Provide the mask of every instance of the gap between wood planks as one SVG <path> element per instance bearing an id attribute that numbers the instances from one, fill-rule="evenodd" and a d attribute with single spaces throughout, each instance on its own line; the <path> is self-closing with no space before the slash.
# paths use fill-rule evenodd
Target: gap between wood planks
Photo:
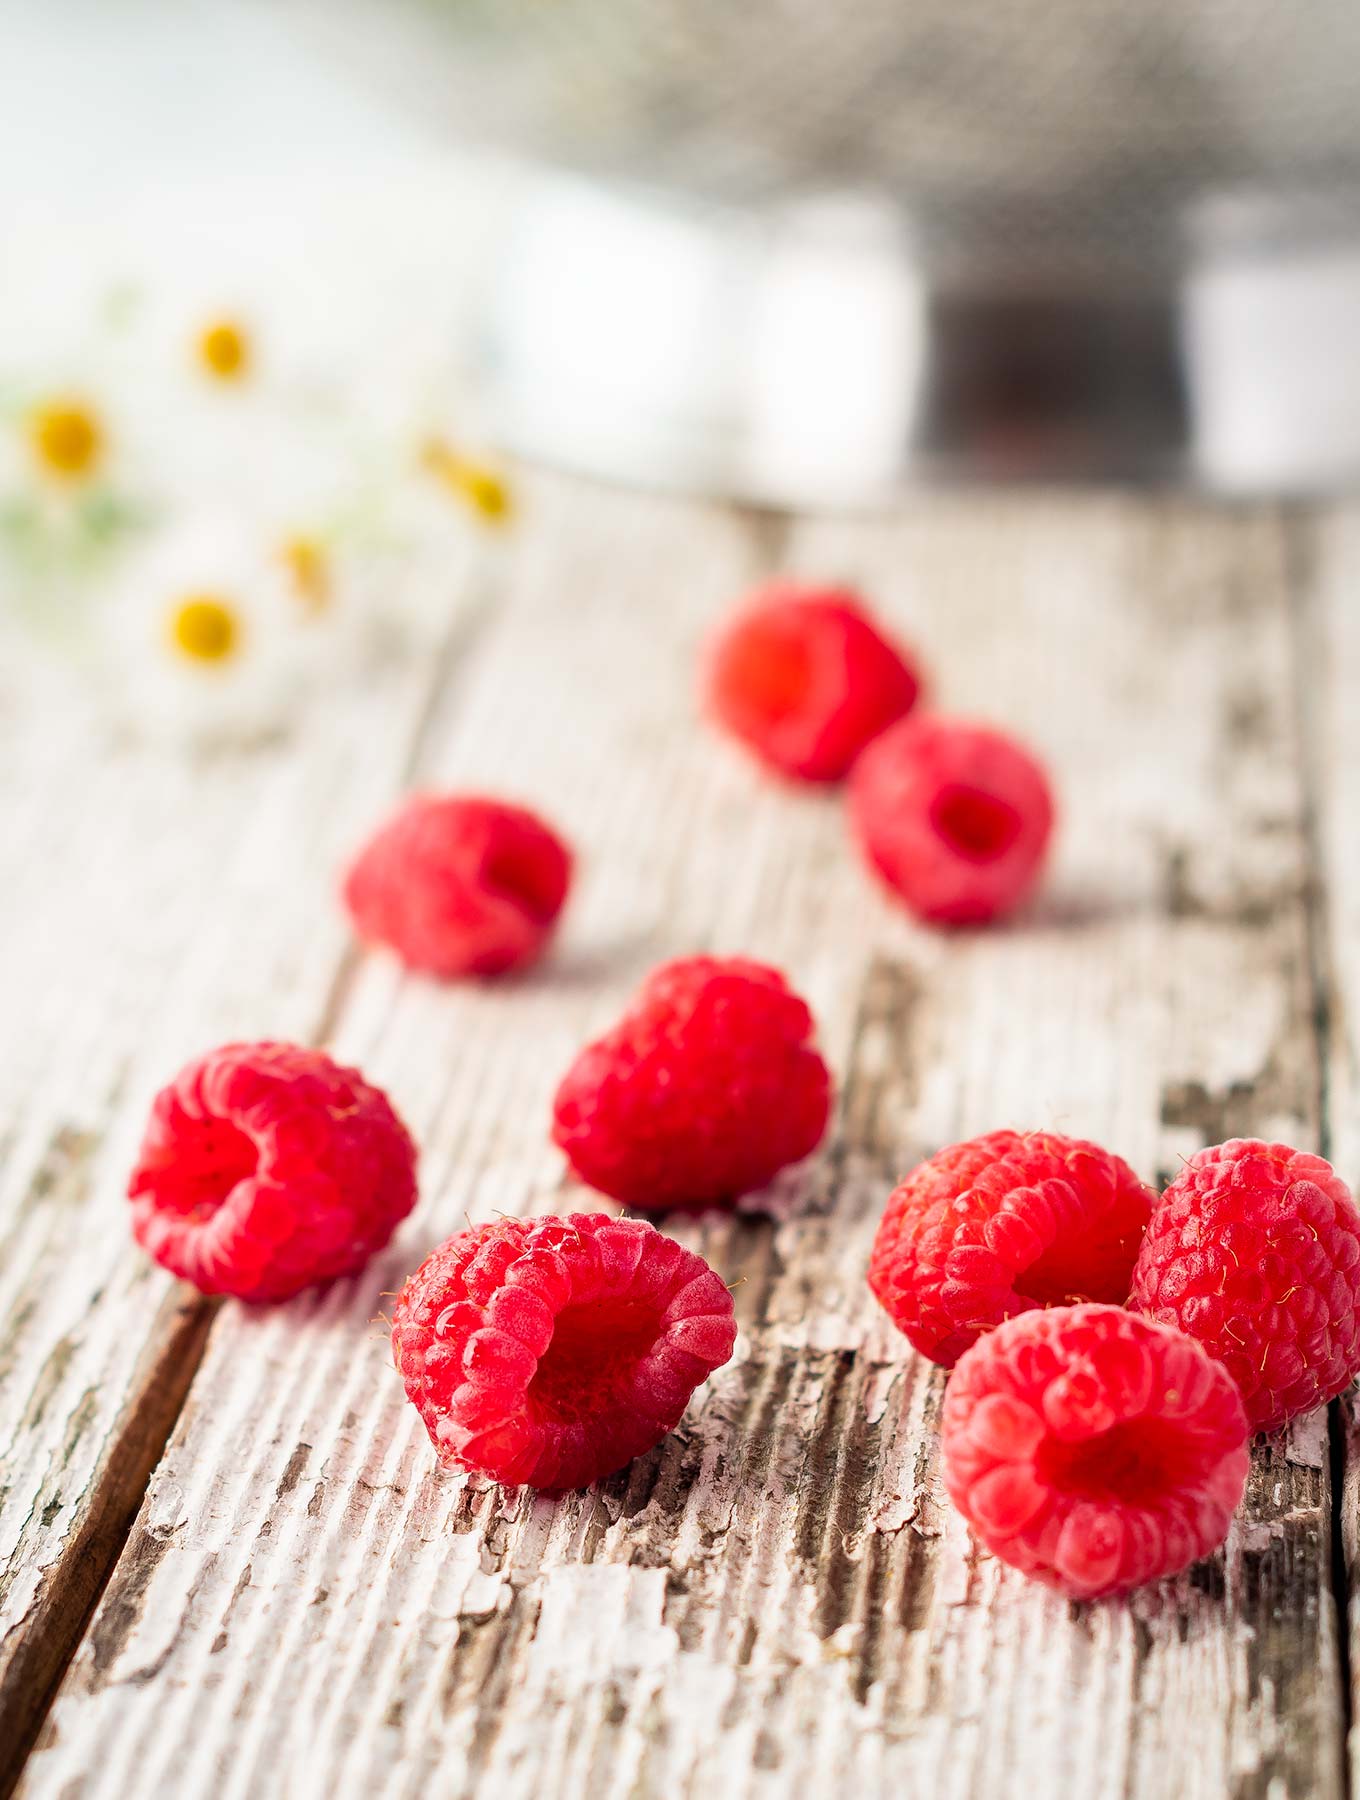
<path id="1" fill-rule="evenodd" d="M 154 1318 L 139 1363 L 138 1374 L 115 1427 L 102 1450 L 88 1505 L 71 1538 L 63 1545 L 54 1574 L 17 1649 L 0 1672 L 0 1718 L 7 1726 L 0 1744 L 0 1800 L 7 1800 L 17 1785 L 65 1675 L 124 1550 L 152 1476 L 186 1402 L 203 1359 L 219 1304 L 180 1282 L 169 1292 Z M 434 656 L 396 783 L 402 788 L 415 778 L 433 720 L 471 656 L 494 605 L 497 587 L 474 572 L 473 590 Z M 325 993 L 310 1041 L 322 1045 L 329 1039 L 358 964 L 359 950 L 350 943 L 340 956 Z"/>
<path id="2" fill-rule="evenodd" d="M 40 1601 L 22 1644 L 0 1680 L 0 1716 L 9 1722 L 8 1737 L 0 1749 L 0 1794 L 12 1793 L 66 1671 L 128 1538 L 149 1481 L 182 1408 L 204 1352 L 217 1304 L 180 1285 L 168 1294 L 151 1328 L 136 1380 L 115 1431 L 104 1446 L 88 1506 L 71 1540 L 63 1548 L 57 1575 Z"/>
<path id="3" fill-rule="evenodd" d="M 1282 515 L 1292 656 L 1291 680 L 1300 765 L 1301 821 L 1307 869 L 1304 905 L 1313 1030 L 1316 1049 L 1318 1152 L 1329 1159 L 1333 1152 L 1332 1087 L 1331 1061 L 1338 1018 L 1337 990 L 1321 816 L 1324 775 L 1324 748 L 1309 690 L 1308 671 L 1322 666 L 1325 653 L 1317 579 L 1316 516 L 1304 507 L 1287 509 Z M 1328 1405 L 1328 1484 L 1330 1515 L 1329 1559 L 1338 1665 L 1341 1792 L 1350 1797 L 1354 1785 L 1350 1741 L 1354 1718 L 1349 1584 L 1345 1524 L 1347 1427 L 1345 1403 L 1338 1398 Z"/>
<path id="4" fill-rule="evenodd" d="M 1309 858 L 1318 856 L 1317 790 L 1320 778 L 1318 744 L 1305 703 L 1304 682 L 1309 636 L 1316 631 L 1315 598 L 1310 585 L 1312 533 L 1308 514 L 1284 515 L 1290 550 L 1288 594 L 1298 746 L 1302 764 L 1300 816 L 1304 819 Z M 90 1577 L 98 1582 L 83 1615 L 64 1621 L 69 1643 L 42 1704 L 44 1713 L 68 1659 L 83 1638 L 88 1615 L 115 1566 L 138 1503 L 186 1397 L 207 1342 L 212 1317 L 206 1303 L 191 1299 L 190 1306 L 205 1310 L 202 1332 L 187 1349 L 178 1396 L 168 1391 L 157 1399 L 165 1423 L 157 1443 L 150 1418 L 139 1462 L 126 1470 L 127 1510 L 119 1531 L 113 1507 L 108 1507 L 111 1534 L 92 1548 Z M 1318 1113 L 1325 1152 L 1331 1132 L 1327 1115 L 1330 1041 L 1330 964 L 1325 895 L 1314 886 L 1307 893 L 1308 975 L 1317 1058 Z M 1330 1572 L 1335 1603 L 1342 1694 L 1337 1697 L 1343 1735 L 1349 1718 L 1349 1685 L 1346 1658 L 1346 1574 L 1340 1551 L 1341 1490 L 1334 1472 L 1341 1448 L 1336 1407 L 1330 1420 L 1334 1480 L 1330 1503 Z M 349 951 L 339 960 L 315 1036 L 323 1042 L 342 1003 L 358 959 Z M 420 742 L 441 699 L 442 671 L 432 677 L 423 714 L 414 728 L 408 770 L 419 760 Z M 765 561 L 777 560 L 788 522 L 762 514 L 757 540 Z M 78 1534 L 79 1547 L 91 1536 L 88 1519 Z M 160 1356 L 174 1354 L 167 1343 Z M 458 659 L 450 653 L 448 668 Z"/>
<path id="5" fill-rule="evenodd" d="M 142 1501 L 199 1372 L 219 1305 L 180 1283 L 169 1294 L 153 1322 L 141 1358 L 139 1377 L 103 1450 L 86 1514 L 62 1551 L 54 1576 L 22 1643 L 0 1675 L 0 1716 L 10 1727 L 0 1746 L 0 1800 L 8 1800 L 18 1783 L 66 1673 L 126 1547 Z M 418 773 L 433 724 L 469 663 L 507 578 L 502 570 L 497 581 L 473 575 L 476 586 L 432 662 L 396 784 L 406 787 Z M 753 579 L 775 571 L 781 564 L 792 527 L 791 517 L 768 508 L 729 508 L 749 543 Z M 360 950 L 351 942 L 340 955 L 309 1038 L 319 1045 L 329 1041 L 360 963 Z"/>

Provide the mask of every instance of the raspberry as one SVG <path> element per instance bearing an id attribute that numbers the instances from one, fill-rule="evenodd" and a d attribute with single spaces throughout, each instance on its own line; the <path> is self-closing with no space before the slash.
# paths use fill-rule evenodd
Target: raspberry
<path id="1" fill-rule="evenodd" d="M 646 1210 L 720 1205 L 766 1185 L 781 1168 L 808 1155 L 823 1137 L 830 1107 L 830 1076 L 812 1043 L 812 1014 L 776 970 L 746 959 L 697 957 L 664 964 L 648 977 L 630 1009 L 613 1029 L 582 1050 L 556 1091 L 553 1136 L 582 1180 L 627 1205 Z"/>
<path id="2" fill-rule="evenodd" d="M 462 1231 L 433 1252 L 407 1282 L 396 1303 L 392 1336 L 396 1368 L 442 1459 L 500 1480 L 555 1491 L 579 1487 L 616 1470 L 657 1443 L 677 1424 L 694 1390 L 731 1355 L 736 1333 L 731 1294 L 704 1260 L 642 1221 L 577 1214 L 528 1220 L 508 1218 Z"/>
<path id="3" fill-rule="evenodd" d="M 1323 1158 L 1259 1140 L 1236 1139 L 1198 1152 L 1167 1189 L 1155 1209 L 1133 1275 L 1131 1305 L 1152 1318 L 1181 1327 L 1223 1363 L 1238 1383 L 1253 1430 L 1269 1429 L 1338 1395 L 1360 1369 L 1360 1216 L 1345 1184 Z"/>
<path id="4" fill-rule="evenodd" d="M 411 1209 L 416 1199 L 415 1146 L 384 1094 L 316 1049 L 269 1042 L 229 1044 L 192 1061 L 156 1096 L 129 1189 L 135 1237 L 155 1260 L 207 1293 L 229 1293 L 249 1301 L 280 1300 L 312 1285 L 361 1268 Z"/>
<path id="5" fill-rule="evenodd" d="M 1091 1304 L 1024 1314 L 998 1327 L 963 1357 L 946 1390 L 942 1422 L 943 1467 L 949 1494 L 983 1543 L 1004 1562 L 1076 1599 L 1113 1594 L 1179 1571 L 1221 1544 L 1245 1484 L 1249 1459 L 1246 1420 L 1240 1397 L 1227 1372 L 1186 1335 L 1113 1306 Z"/>
<path id="6" fill-rule="evenodd" d="M 780 581 L 758 592 L 718 634 L 711 651 L 706 676 L 708 710 L 715 719 L 775 770 L 813 781 L 835 781 L 844 777 L 865 745 L 914 706 L 920 691 L 919 675 L 909 659 L 881 633 L 853 593 L 841 589 L 817 590 Z"/>
<path id="7" fill-rule="evenodd" d="M 407 799 L 361 850 L 345 878 L 343 894 L 356 930 L 363 939 L 392 947 L 408 966 L 445 978 L 469 974 L 490 975 L 526 965 L 540 956 L 565 901 L 571 876 L 572 854 L 550 828 L 530 811 L 488 797 L 416 795 Z"/>
<path id="8" fill-rule="evenodd" d="M 878 738 L 856 765 L 850 787 L 850 822 L 863 852 L 888 886 L 914 914 L 927 921 L 954 926 L 984 923 L 1010 912 L 1027 896 L 1038 876 L 1051 834 L 1054 810 L 1045 773 L 1031 755 L 1009 737 L 984 727 L 933 717 L 904 720 Z"/>
<path id="9" fill-rule="evenodd" d="M 877 1298 L 918 1351 L 948 1368 L 983 1334 L 1018 1312 L 1080 1300 L 1123 1302 L 1154 1196 L 1122 1159 L 1089 1142 L 1051 1133 L 1002 1130 L 946 1148 L 916 1168 L 890 1197 L 878 1229 L 870 1261 L 869 1282 Z"/>

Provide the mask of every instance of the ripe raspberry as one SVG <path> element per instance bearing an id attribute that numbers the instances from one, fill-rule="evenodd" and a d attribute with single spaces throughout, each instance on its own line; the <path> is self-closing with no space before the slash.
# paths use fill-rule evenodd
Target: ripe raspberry
<path id="1" fill-rule="evenodd" d="M 567 896 L 572 862 L 569 850 L 544 822 L 525 809 L 488 797 L 419 795 L 408 798 L 361 850 L 344 880 L 344 900 L 360 937 L 392 947 L 408 966 L 446 978 L 469 974 L 492 975 L 531 963 L 542 952 Z"/>
<path id="2" fill-rule="evenodd" d="M 889 1199 L 871 1254 L 869 1282 L 877 1298 L 918 1351 L 947 1368 L 981 1336 L 1014 1313 L 1081 1300 L 1123 1302 L 1154 1196 L 1122 1159 L 1086 1141 L 1051 1133 L 1002 1130 L 943 1149 L 912 1172 Z"/>
<path id="3" fill-rule="evenodd" d="M 1259 1140 L 1236 1139 L 1196 1154 L 1164 1193 L 1155 1209 L 1133 1275 L 1131 1305 L 1153 1318 L 1181 1327 L 1223 1363 L 1238 1383 L 1253 1430 L 1269 1429 L 1338 1395 L 1360 1370 L 1360 1216 L 1345 1184 L 1323 1158 Z"/>
<path id="4" fill-rule="evenodd" d="M 774 769 L 813 781 L 835 781 L 843 778 L 864 746 L 917 703 L 921 683 L 912 662 L 882 634 L 853 593 L 841 589 L 817 590 L 779 581 L 759 591 L 717 635 L 706 670 L 707 706 L 713 717 Z"/>
<path id="5" fill-rule="evenodd" d="M 129 1188 L 135 1237 L 155 1260 L 207 1293 L 229 1293 L 249 1301 L 277 1300 L 363 1266 L 415 1204 L 415 1146 L 384 1094 L 316 1049 L 269 1042 L 228 1044 L 191 1062 L 156 1097 Z"/>
<path id="6" fill-rule="evenodd" d="M 434 1251 L 408 1280 L 396 1304 L 392 1336 L 396 1368 L 441 1457 L 504 1482 L 557 1491 L 579 1487 L 616 1470 L 655 1444 L 677 1424 L 694 1390 L 730 1357 L 736 1334 L 732 1298 L 717 1274 L 700 1258 L 642 1221 L 578 1214 L 528 1220 L 504 1219 L 459 1233 Z"/>
<path id="7" fill-rule="evenodd" d="M 556 1091 L 553 1135 L 582 1181 L 630 1206 L 648 1211 L 721 1205 L 767 1184 L 781 1168 L 808 1155 L 822 1139 L 830 1108 L 830 1076 L 810 1039 L 814 1025 L 808 1009 L 776 970 L 741 958 L 694 957 L 662 965 L 648 977 L 630 1009 L 613 1029 L 582 1050 Z"/>
<path id="8" fill-rule="evenodd" d="M 1038 876 L 1052 830 L 1053 806 L 1045 773 L 1033 757 L 1013 740 L 994 730 L 935 717 L 904 720 L 877 739 L 856 765 L 850 788 L 850 823 L 865 856 L 907 908 L 924 920 L 947 925 L 981 924 L 1010 912 L 1027 896 Z"/>
<path id="9" fill-rule="evenodd" d="M 1083 1305 L 1024 1314 L 1000 1326 L 964 1355 L 946 1390 L 942 1422 L 943 1468 L 949 1494 L 983 1543 L 1003 1561 L 1074 1598 L 1118 1593 L 1181 1570 L 1222 1543 L 1244 1487 L 1249 1461 L 1246 1420 L 1238 1390 L 1221 1366 L 1186 1335 L 1113 1306 Z"/>

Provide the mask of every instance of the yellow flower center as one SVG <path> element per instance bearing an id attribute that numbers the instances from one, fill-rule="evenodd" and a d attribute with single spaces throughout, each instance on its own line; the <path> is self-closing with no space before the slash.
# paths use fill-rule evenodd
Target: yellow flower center
<path id="1" fill-rule="evenodd" d="M 169 635 L 173 649 L 189 661 L 209 665 L 217 665 L 228 661 L 239 649 L 242 632 L 238 616 L 226 599 L 208 593 L 186 595 L 174 605 L 169 618 Z"/>
<path id="2" fill-rule="evenodd" d="M 488 466 L 460 456 L 444 440 L 432 437 L 421 449 L 421 464 L 446 488 L 488 523 L 501 524 L 507 521 L 513 509 L 513 499 L 504 477 Z"/>
<path id="3" fill-rule="evenodd" d="M 78 481 L 88 478 L 95 470 L 103 451 L 104 435 L 97 414 L 85 403 L 73 400 L 58 400 L 39 405 L 32 414 L 29 423 L 29 440 L 32 454 L 42 470 L 63 480 Z"/>
<path id="4" fill-rule="evenodd" d="M 216 380 L 230 382 L 242 379 L 248 372 L 252 352 L 248 336 L 241 324 L 229 319 L 221 319 L 211 323 L 200 332 L 196 345 L 198 359 L 206 373 Z"/>
<path id="5" fill-rule="evenodd" d="M 299 534 L 286 539 L 281 548 L 281 555 L 289 576 L 295 596 L 310 615 L 320 614 L 328 606 L 331 595 L 331 575 L 327 550 L 317 537 Z"/>

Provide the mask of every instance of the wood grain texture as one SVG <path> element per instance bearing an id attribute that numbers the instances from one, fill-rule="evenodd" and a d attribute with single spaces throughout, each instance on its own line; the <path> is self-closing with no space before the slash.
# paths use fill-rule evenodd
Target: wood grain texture
<path id="1" fill-rule="evenodd" d="M 130 1243 L 122 1189 L 151 1094 L 188 1055 L 237 1035 L 311 1036 L 325 1021 L 349 962 L 347 932 L 329 896 L 334 864 L 401 784 L 437 669 L 383 666 L 344 716 L 318 718 L 303 740 L 183 758 L 110 743 L 83 723 L 6 709 L 7 769 L 0 834 L 6 843 L 6 930 L 0 934 L 0 1145 L 0 1719 L 0 1792 L 15 1775 L 25 1747 L 125 1537 L 191 1380 L 213 1311 L 199 1296 L 167 1282 Z M 478 614 L 471 570 L 466 613 L 456 611 L 451 644 Z"/>
<path id="2" fill-rule="evenodd" d="M 1328 1153 L 1354 1187 L 1360 1176 L 1360 876 L 1360 845 L 1355 828 L 1360 817 L 1360 723 L 1354 698 L 1360 691 L 1360 611 L 1356 604 L 1356 572 L 1360 549 L 1360 508 L 1336 506 L 1298 537 L 1296 582 L 1303 653 L 1300 660 L 1299 711 L 1303 723 L 1315 845 L 1313 903 L 1316 926 L 1315 995 L 1319 1025 L 1328 1049 L 1323 1100 Z M 1354 1389 L 1333 1410 L 1333 1476 L 1339 1486 L 1338 1602 L 1346 1613 L 1351 1732 L 1350 1753 L 1352 1790 L 1360 1776 L 1360 1738 L 1356 1734 L 1360 1632 L 1360 1415 Z"/>
<path id="3" fill-rule="evenodd" d="M 885 521 L 753 531 L 734 515 L 544 484 L 531 514 L 510 595 L 423 735 L 419 778 L 493 785 L 543 803 L 582 847 L 584 876 L 555 959 L 514 984 L 439 989 L 365 958 L 334 1009 L 333 1043 L 389 1089 L 424 1145 L 421 1209 L 366 1275 L 269 1313 L 224 1307 L 141 1511 L 23 1780 L 27 1796 L 450 1794 L 483 1796 L 822 1795 L 1323 1796 L 1342 1792 L 1343 1675 L 1332 1584 L 1332 1479 L 1324 1419 L 1306 1421 L 1258 1452 L 1247 1502 L 1224 1554 L 1128 1603 L 1069 1607 L 974 1550 L 939 1489 L 934 1431 L 942 1383 L 881 1321 L 863 1283 L 868 1242 L 892 1179 L 939 1142 L 1005 1123 L 1049 1125 L 1103 1139 L 1152 1177 L 1199 1144 L 1245 1128 L 1315 1143 L 1323 1124 L 1311 805 L 1296 671 L 1307 626 L 1297 603 L 1296 527 L 1265 514 L 1108 499 L 931 499 Z M 553 1502 L 442 1474 L 390 1368 L 380 1309 L 425 1248 L 471 1217 L 591 1203 L 564 1183 L 544 1129 L 552 1085 L 574 1050 L 661 955 L 707 948 L 752 951 L 785 965 L 813 1005 L 843 1093 L 827 1149 L 756 1204 L 675 1228 L 737 1284 L 740 1346 L 667 1442 L 598 1489 Z M 999 719 L 1033 739 L 1058 770 L 1066 819 L 1053 879 L 1033 914 L 1007 931 L 946 938 L 917 931 L 879 901 L 848 850 L 837 801 L 767 784 L 693 723 L 692 668 L 701 633 L 736 588 L 765 560 L 864 579 L 930 659 L 939 703 Z"/>

